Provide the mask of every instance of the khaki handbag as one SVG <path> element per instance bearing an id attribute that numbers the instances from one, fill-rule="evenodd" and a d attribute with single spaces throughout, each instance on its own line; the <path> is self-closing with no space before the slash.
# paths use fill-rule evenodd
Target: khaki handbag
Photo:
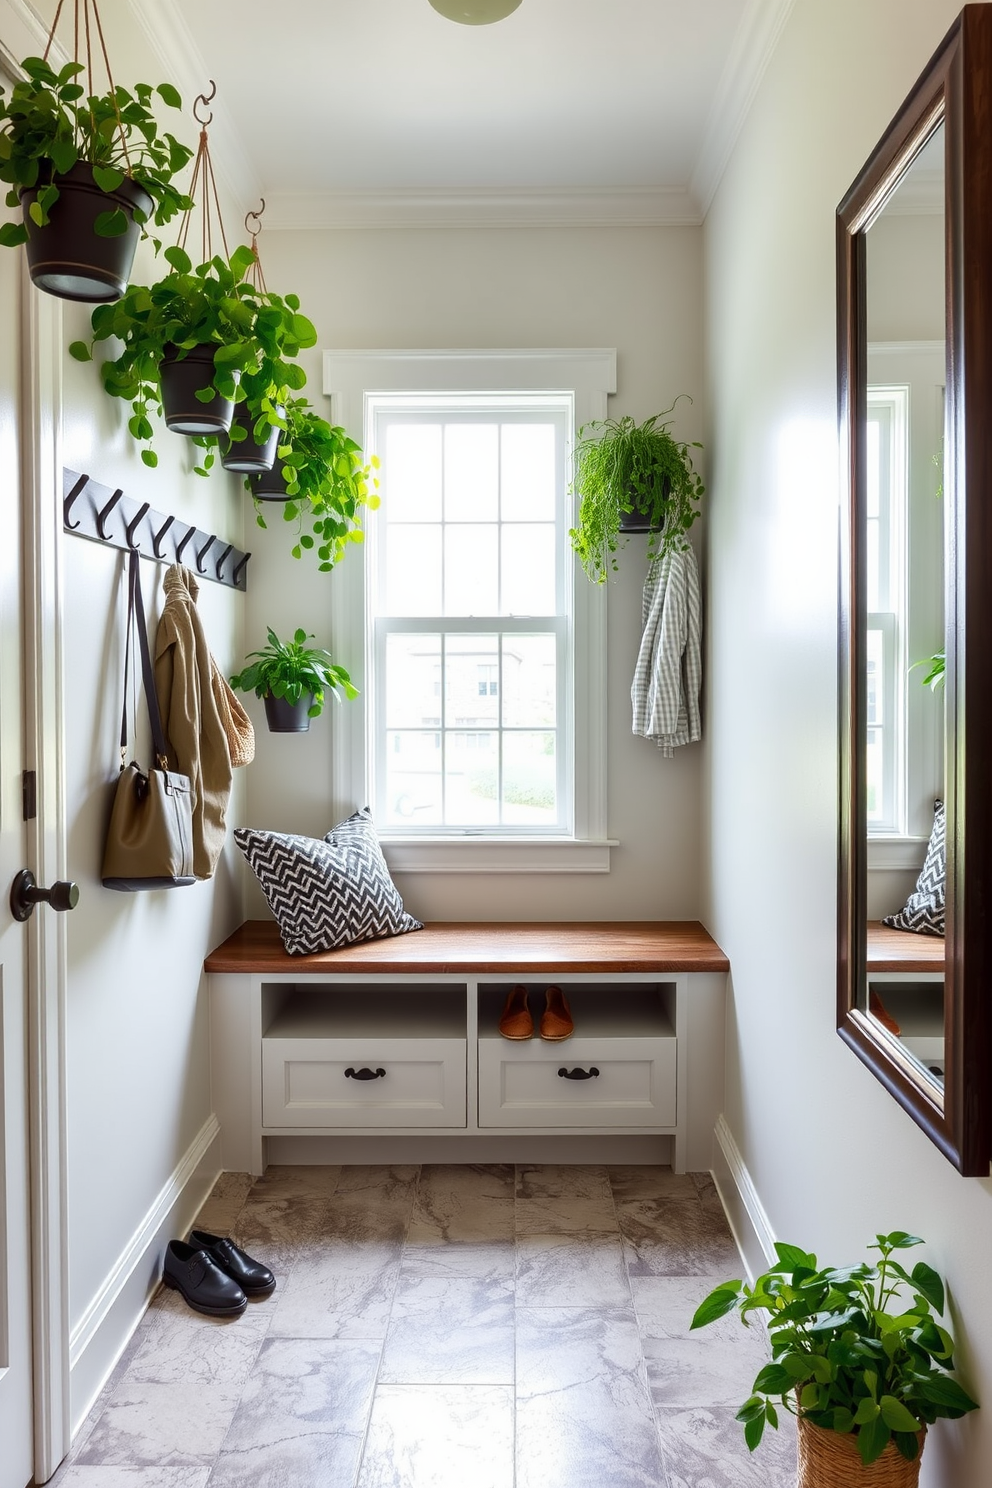
<path id="1" fill-rule="evenodd" d="M 116 788 L 103 861 L 102 882 L 107 889 L 130 892 L 185 886 L 196 882 L 193 870 L 192 804 L 191 785 L 188 776 L 168 770 L 168 755 L 152 673 L 139 572 L 140 559 L 136 549 L 129 553 L 129 591 L 121 738 L 121 769 Z M 155 764 L 146 772 L 133 760 L 127 764 L 127 701 L 132 633 L 137 625 L 144 695 L 148 707 Z"/>

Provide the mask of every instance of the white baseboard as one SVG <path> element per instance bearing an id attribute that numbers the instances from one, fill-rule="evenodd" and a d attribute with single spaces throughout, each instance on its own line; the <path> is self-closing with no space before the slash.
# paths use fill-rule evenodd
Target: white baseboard
<path id="1" fill-rule="evenodd" d="M 736 1242 L 744 1260 L 751 1280 L 775 1262 L 774 1235 L 770 1223 L 725 1117 L 721 1114 L 714 1129 L 713 1176 Z"/>
<path id="2" fill-rule="evenodd" d="M 78 1430 L 130 1339 L 160 1281 L 162 1251 L 170 1238 L 186 1233 L 221 1171 L 219 1122 L 212 1114 L 179 1162 L 70 1335 L 70 1422 L 73 1435 Z"/>

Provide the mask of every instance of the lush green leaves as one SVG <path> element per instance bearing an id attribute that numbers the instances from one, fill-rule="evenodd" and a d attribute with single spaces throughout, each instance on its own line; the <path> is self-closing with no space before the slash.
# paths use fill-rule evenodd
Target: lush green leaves
<path id="1" fill-rule="evenodd" d="M 921 1429 L 942 1417 L 958 1417 L 978 1407 L 950 1374 L 954 1346 L 948 1332 L 937 1323 L 931 1308 L 941 1315 L 945 1304 L 943 1281 L 931 1267 L 919 1261 L 909 1273 L 894 1259 L 897 1252 L 923 1244 L 918 1237 L 899 1231 L 875 1237 L 879 1263 L 819 1269 L 816 1257 L 793 1246 L 777 1244 L 777 1263 L 751 1285 L 728 1281 L 712 1291 L 698 1306 L 692 1326 L 702 1326 L 736 1309 L 745 1323 L 752 1312 L 766 1313 L 774 1360 L 759 1371 L 751 1396 L 738 1413 L 749 1447 L 756 1445 L 766 1424 L 776 1425 L 772 1397 L 822 1427 L 842 1433 L 854 1433 L 863 1462 L 876 1461 L 891 1440 L 909 1461 L 918 1455 Z"/>
<path id="2" fill-rule="evenodd" d="M 296 630 L 292 641 L 282 642 L 271 627 L 267 627 L 268 645 L 261 649 L 248 653 L 248 665 L 231 679 L 231 685 L 245 692 L 253 691 L 262 698 L 268 693 L 294 704 L 310 694 L 313 700 L 308 712 L 311 717 L 318 716 L 323 709 L 326 687 L 340 701 L 339 688 L 349 700 L 358 696 L 358 691 L 351 682 L 348 672 L 333 662 L 330 653 L 323 649 L 307 648 L 306 641 L 313 638 L 301 628 Z"/>

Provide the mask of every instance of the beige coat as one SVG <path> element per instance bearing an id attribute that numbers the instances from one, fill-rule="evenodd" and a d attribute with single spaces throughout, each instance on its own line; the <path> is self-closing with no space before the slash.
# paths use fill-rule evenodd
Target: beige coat
<path id="1" fill-rule="evenodd" d="M 231 756 L 224 724 L 212 684 L 212 660 L 196 607 L 198 585 L 191 572 L 175 564 L 166 571 L 163 584 L 167 598 L 156 634 L 154 669 L 156 686 L 170 757 L 170 766 L 190 777 L 193 800 L 193 869 L 199 879 L 211 878 L 223 848 L 226 835 L 226 812 L 232 784 Z"/>

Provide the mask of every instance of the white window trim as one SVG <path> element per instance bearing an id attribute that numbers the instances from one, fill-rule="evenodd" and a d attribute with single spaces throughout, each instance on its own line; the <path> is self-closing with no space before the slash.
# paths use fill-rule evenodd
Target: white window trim
<path id="1" fill-rule="evenodd" d="M 411 838 L 387 831 L 382 834 L 384 852 L 393 871 L 450 873 L 609 872 L 611 847 L 620 845 L 607 837 L 607 679 L 605 587 L 575 581 L 574 608 L 574 738 L 583 745 L 574 752 L 574 835 L 570 838 Z M 332 400 L 332 419 L 365 444 L 365 394 L 397 392 L 568 392 L 573 395 L 576 427 L 607 416 L 607 395 L 616 390 L 616 349 L 393 350 L 326 350 L 323 357 L 323 390 Z M 363 689 L 367 672 L 367 637 L 365 633 L 365 564 L 354 557 L 334 573 L 331 588 L 331 617 L 335 654 L 343 656 L 358 686 Z M 332 787 L 335 806 L 342 815 L 365 803 L 367 781 L 364 708 L 334 709 L 332 725 Z"/>

